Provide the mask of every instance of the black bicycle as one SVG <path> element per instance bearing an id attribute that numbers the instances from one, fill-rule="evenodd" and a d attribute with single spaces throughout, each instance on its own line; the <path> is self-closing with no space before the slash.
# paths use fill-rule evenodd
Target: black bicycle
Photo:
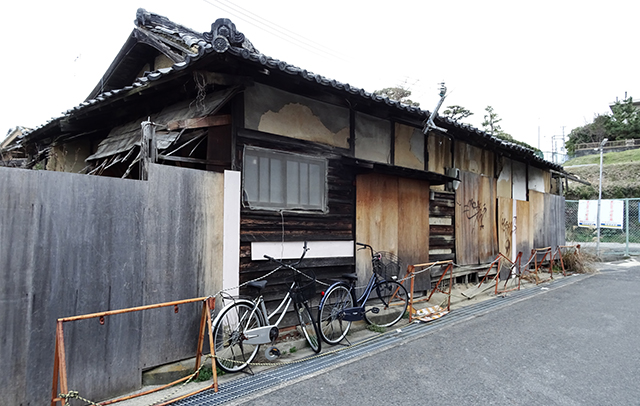
<path id="1" fill-rule="evenodd" d="M 334 345 L 339 343 L 345 338 L 353 321 L 358 321 L 363 319 L 369 324 L 385 327 L 394 325 L 405 316 L 408 303 L 408 295 L 406 290 L 398 280 L 400 269 L 400 262 L 395 255 L 384 252 L 375 252 L 371 246 L 363 243 L 355 243 L 363 249 L 369 249 L 371 253 L 373 272 L 361 296 L 356 301 L 355 284 L 358 278 L 355 273 L 342 275 L 349 282 L 339 281 L 331 285 L 323 295 L 319 306 L 318 319 L 320 335 L 325 342 Z"/>
<path id="2" fill-rule="evenodd" d="M 289 290 L 276 309 L 269 314 L 267 310 L 263 297 L 260 293 L 267 284 L 266 280 L 248 282 L 247 286 L 258 290 L 258 296 L 252 300 L 224 297 L 233 301 L 223 307 L 213 322 L 214 345 L 217 364 L 223 370 L 229 372 L 237 372 L 248 366 L 256 356 L 262 344 L 272 344 L 265 350 L 265 357 L 269 360 L 274 360 L 281 354 L 274 344 L 279 335 L 278 326 L 283 319 L 291 303 L 297 316 L 300 329 L 313 351 L 317 353 L 322 349 L 317 324 L 313 318 L 310 309 L 309 301 L 315 294 L 316 275 L 311 271 L 303 272 L 295 267 L 300 264 L 308 249 L 305 241 L 302 256 L 295 264 L 287 264 L 277 259 L 265 255 L 266 258 L 279 264 L 274 272 L 282 268 L 290 269 L 292 273 L 291 284 Z M 274 323 L 270 321 L 276 314 L 281 314 Z"/>

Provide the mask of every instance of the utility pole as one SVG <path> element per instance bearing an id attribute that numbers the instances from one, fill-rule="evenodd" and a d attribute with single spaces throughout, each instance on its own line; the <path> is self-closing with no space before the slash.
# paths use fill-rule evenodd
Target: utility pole
<path id="1" fill-rule="evenodd" d="M 600 155 L 600 162 L 599 185 L 599 193 L 597 211 L 597 232 L 596 253 L 596 257 L 600 258 L 599 252 L 600 244 L 600 240 L 601 206 L 602 185 L 603 167 L 603 149 L 608 140 L 606 137 L 602 141 L 599 147 Z"/>

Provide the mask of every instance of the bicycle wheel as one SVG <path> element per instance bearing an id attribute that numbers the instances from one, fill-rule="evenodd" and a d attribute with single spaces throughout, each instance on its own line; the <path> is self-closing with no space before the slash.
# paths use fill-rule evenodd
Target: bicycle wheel
<path id="1" fill-rule="evenodd" d="M 406 289 L 399 283 L 395 281 L 381 281 L 376 283 L 370 295 L 365 304 L 365 320 L 370 324 L 385 327 L 391 326 L 398 322 L 405 315 L 408 304 L 408 295 Z M 378 311 L 372 310 L 377 308 Z"/>
<path id="2" fill-rule="evenodd" d="M 343 313 L 344 309 L 354 307 L 354 301 L 349 287 L 343 284 L 331 286 L 325 294 L 320 304 L 318 314 L 319 312 L 318 321 L 320 334 L 323 340 L 329 344 L 335 345 L 342 341 L 347 334 L 352 322 L 343 320 Z"/>
<path id="3" fill-rule="evenodd" d="M 321 351 L 321 341 L 317 325 L 313 320 L 308 303 L 304 301 L 304 303 L 294 303 L 294 309 L 296 313 L 300 324 L 299 325 L 307 341 L 314 352 L 317 353 Z"/>
<path id="4" fill-rule="evenodd" d="M 261 345 L 247 344 L 243 332 L 247 329 L 255 328 L 263 326 L 262 314 L 258 311 L 251 314 L 254 306 L 252 302 L 245 300 L 241 301 L 237 301 L 227 307 L 223 308 L 221 312 L 215 320 L 213 332 L 214 336 L 214 346 L 217 364 L 223 370 L 227 372 L 237 372 L 245 368 L 255 357 Z"/>

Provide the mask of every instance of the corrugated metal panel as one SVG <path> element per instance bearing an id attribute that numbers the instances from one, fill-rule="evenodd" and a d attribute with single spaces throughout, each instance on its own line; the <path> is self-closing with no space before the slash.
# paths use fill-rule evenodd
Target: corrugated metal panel
<path id="1" fill-rule="evenodd" d="M 199 102 L 190 100 L 172 105 L 149 117 L 142 117 L 121 126 L 113 128 L 109 134 L 98 146 L 97 152 L 85 159 L 88 161 L 100 159 L 128 151 L 136 146 L 140 146 L 141 134 L 141 122 L 149 120 L 159 125 L 165 126 L 170 122 L 211 115 L 216 113 L 236 92 L 238 88 L 232 88 L 212 93 Z M 171 132 L 157 131 L 156 135 L 157 147 L 160 151 L 168 148 L 179 136 L 181 132 Z"/>

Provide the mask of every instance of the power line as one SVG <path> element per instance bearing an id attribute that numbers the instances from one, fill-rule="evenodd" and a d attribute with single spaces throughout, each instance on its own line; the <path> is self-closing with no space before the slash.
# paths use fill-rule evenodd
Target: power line
<path id="1" fill-rule="evenodd" d="M 221 0 L 202 0 L 206 3 L 223 11 L 228 13 L 257 28 L 265 31 L 289 43 L 321 57 L 327 57 L 327 56 L 347 62 L 343 56 L 334 52 L 333 50 L 305 37 L 295 33 L 261 17 L 260 17 L 241 7 Z"/>

